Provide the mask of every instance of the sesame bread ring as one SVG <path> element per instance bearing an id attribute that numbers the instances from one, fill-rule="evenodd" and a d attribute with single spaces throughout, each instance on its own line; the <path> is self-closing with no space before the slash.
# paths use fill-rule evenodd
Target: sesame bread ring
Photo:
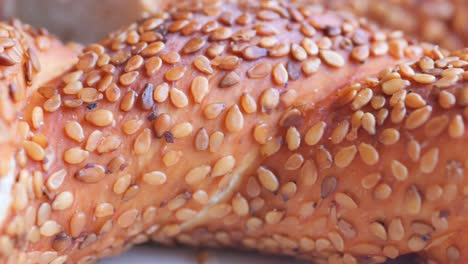
<path id="1" fill-rule="evenodd" d="M 93 263 L 102 258 L 118 254 L 136 244 L 152 240 L 162 244 L 240 248 L 313 260 L 319 263 L 379 263 L 410 253 L 417 253 L 435 263 L 465 263 L 468 259 L 464 244 L 468 218 L 465 207 L 465 120 L 468 116 L 467 51 L 447 52 L 435 46 L 411 42 L 404 34 L 375 27 L 348 14 L 278 1 L 252 1 L 233 4 L 220 1 L 205 1 L 156 14 L 110 35 L 107 39 L 84 49 L 75 66 L 56 80 L 30 96 L 28 105 L 21 113 L 20 143 L 11 153 L 15 179 L 11 206 L 0 229 L 0 245 L 5 263 Z"/>

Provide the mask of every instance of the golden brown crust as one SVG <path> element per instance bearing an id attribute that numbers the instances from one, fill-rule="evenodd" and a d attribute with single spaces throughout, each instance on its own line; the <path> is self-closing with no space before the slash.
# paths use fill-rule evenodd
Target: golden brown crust
<path id="1" fill-rule="evenodd" d="M 18 179 L 13 188 L 13 207 L 6 224 L 0 227 L 4 258 L 9 261 L 38 259 L 47 263 L 86 263 L 121 252 L 131 246 L 151 239 L 160 243 L 178 243 L 200 246 L 238 247 L 334 263 L 379 262 L 411 252 L 425 254 L 431 259 L 442 262 L 450 258 L 461 263 L 468 257 L 459 242 L 449 235 L 461 231 L 466 218 L 463 208 L 464 159 L 462 153 L 466 141 L 464 108 L 468 101 L 466 84 L 467 50 L 450 54 L 432 45 L 413 44 L 400 32 L 391 32 L 373 27 L 351 16 L 310 6 L 298 6 L 269 1 L 232 5 L 217 1 L 206 2 L 154 15 L 86 48 L 73 69 L 32 95 L 21 116 L 20 143 L 15 153 Z M 448 239 L 434 245 L 439 237 Z"/>

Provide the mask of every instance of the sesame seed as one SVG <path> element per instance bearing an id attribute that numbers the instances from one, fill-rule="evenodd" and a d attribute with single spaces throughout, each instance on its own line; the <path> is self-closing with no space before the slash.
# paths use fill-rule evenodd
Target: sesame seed
<path id="1" fill-rule="evenodd" d="M 392 95 L 398 91 L 402 90 L 410 84 L 409 81 L 397 78 L 395 78 L 382 83 L 382 90 L 385 94 L 390 95 Z"/>
<path id="2" fill-rule="evenodd" d="M 205 97 L 209 92 L 209 85 L 208 80 L 206 77 L 200 76 L 196 76 L 193 80 L 191 84 L 191 90 L 193 98 L 196 103 L 201 103 Z"/>
<path id="3" fill-rule="evenodd" d="M 409 115 L 405 123 L 405 127 L 410 130 L 417 128 L 424 124 L 428 120 L 430 116 L 432 111 L 432 107 L 430 106 L 425 106 L 414 111 Z"/>
<path id="4" fill-rule="evenodd" d="M 140 212 L 136 209 L 131 209 L 124 212 L 118 217 L 117 222 L 117 223 L 120 227 L 125 228 L 131 226 L 135 221 L 139 213 Z"/>
<path id="5" fill-rule="evenodd" d="M 383 224 L 378 222 L 374 222 L 370 224 L 370 230 L 374 236 L 375 236 L 381 240 L 386 241 L 387 239 L 387 232 Z"/>
<path id="6" fill-rule="evenodd" d="M 43 109 L 39 106 L 35 106 L 32 111 L 31 116 L 32 126 L 34 129 L 38 129 L 43 125 L 44 121 L 43 122 L 44 116 Z"/>
<path id="7" fill-rule="evenodd" d="M 62 184 L 66 175 L 67 175 L 67 171 L 65 169 L 61 169 L 61 170 L 55 172 L 50 175 L 49 176 L 46 183 L 47 188 L 52 191 L 55 190 L 57 190 Z"/>
<path id="8" fill-rule="evenodd" d="M 412 140 L 408 143 L 407 148 L 407 152 L 412 161 L 416 162 L 417 161 L 419 160 L 420 156 L 421 148 L 420 144 L 416 141 L 414 140 Z"/>
<path id="9" fill-rule="evenodd" d="M 384 200 L 388 198 L 391 195 L 392 191 L 391 187 L 388 184 L 382 183 L 376 186 L 374 190 L 374 198 L 378 200 Z"/>
<path id="10" fill-rule="evenodd" d="M 210 120 L 217 118 L 225 108 L 224 104 L 222 103 L 211 103 L 213 104 L 209 104 L 205 107 L 203 112 L 205 117 L 206 118 Z"/>
<path id="11" fill-rule="evenodd" d="M 44 102 L 44 103 L 43 107 L 45 111 L 50 112 L 54 112 L 59 109 L 59 108 L 61 105 L 61 99 L 60 95 L 56 94 Z"/>
<path id="12" fill-rule="evenodd" d="M 436 81 L 436 77 L 432 75 L 428 74 L 414 74 L 412 77 L 414 81 L 424 84 L 428 84 L 432 83 Z"/>
<path id="13" fill-rule="evenodd" d="M 419 168 L 424 173 L 429 173 L 433 172 L 439 160 L 439 149 L 436 147 L 429 150 L 423 155 L 422 155 Z"/>
<path id="14" fill-rule="evenodd" d="M 149 150 L 151 146 L 151 130 L 148 128 L 146 128 L 136 137 L 133 149 L 136 155 L 142 155 L 148 153 Z"/>
<path id="15" fill-rule="evenodd" d="M 100 218 L 101 218 L 114 215 L 114 207 L 112 204 L 108 203 L 101 203 L 97 205 L 94 211 L 94 213 L 95 217 Z"/>
<path id="16" fill-rule="evenodd" d="M 153 99 L 157 102 L 161 103 L 165 101 L 168 98 L 169 94 L 169 86 L 167 83 L 163 83 L 155 87 L 153 94 Z"/>
<path id="17" fill-rule="evenodd" d="M 102 166 L 96 165 L 94 165 L 89 167 L 85 167 L 75 173 L 75 178 L 80 181 L 86 183 L 95 183 L 100 181 L 105 175 L 105 170 Z"/>
<path id="18" fill-rule="evenodd" d="M 419 191 L 416 187 L 417 186 L 411 185 L 406 191 L 404 198 L 404 204 L 406 211 L 408 214 L 415 215 L 419 213 L 421 209 L 422 204 L 422 200 Z"/>
<path id="19" fill-rule="evenodd" d="M 216 177 L 224 175 L 232 171 L 236 163 L 236 161 L 234 157 L 229 155 L 230 156 L 225 156 L 221 158 L 214 164 L 211 175 L 212 177 Z"/>
<path id="20" fill-rule="evenodd" d="M 317 167 L 314 161 L 312 160 L 306 160 L 303 164 L 300 173 L 300 178 L 304 185 L 309 186 L 313 185 L 316 183 L 318 176 L 318 172 Z"/>
<path id="21" fill-rule="evenodd" d="M 208 74 L 212 74 L 213 72 L 209 59 L 202 55 L 198 55 L 194 60 L 193 63 L 196 69 L 203 73 Z"/>
<path id="22" fill-rule="evenodd" d="M 181 122 L 183 123 L 176 124 L 170 131 L 174 138 L 182 138 L 188 136 L 192 134 L 193 128 L 192 124 L 188 122 Z"/>
<path id="23" fill-rule="evenodd" d="M 442 115 L 433 118 L 428 121 L 425 126 L 424 129 L 425 134 L 429 137 L 434 137 L 438 136 L 444 132 L 446 130 L 449 123 L 449 119 L 447 115 Z"/>
<path id="24" fill-rule="evenodd" d="M 23 144 L 24 150 L 25 150 L 28 157 L 36 161 L 40 161 L 44 160 L 45 156 L 45 151 L 42 147 L 42 146 L 32 141 L 24 141 Z"/>
<path id="25" fill-rule="evenodd" d="M 186 71 L 186 67 L 184 66 L 175 66 L 167 71 L 164 76 L 165 76 L 166 80 L 171 81 L 176 81 L 182 79 Z"/>
<path id="26" fill-rule="evenodd" d="M 448 130 L 450 137 L 455 138 L 459 138 L 463 136 L 464 132 L 465 125 L 463 119 L 461 115 L 456 115 L 450 122 L 448 128 Z"/>
<path id="27" fill-rule="evenodd" d="M 98 145 L 97 150 L 97 152 L 101 154 L 104 153 L 108 153 L 114 151 L 118 149 L 122 143 L 121 139 L 119 136 L 115 135 L 111 135 L 106 137 L 105 137 L 102 142 Z"/>
<path id="28" fill-rule="evenodd" d="M 296 153 L 294 154 L 293 154 L 289 157 L 284 166 L 286 170 L 295 170 L 301 168 L 302 165 L 304 161 L 303 155 Z"/>
<path id="29" fill-rule="evenodd" d="M 371 101 L 373 94 L 372 90 L 369 88 L 365 88 L 358 92 L 358 93 L 354 99 L 351 104 L 351 109 L 354 110 L 358 110 L 365 106 L 366 105 Z"/>
<path id="30" fill-rule="evenodd" d="M 307 145 L 312 146 L 317 144 L 322 138 L 326 127 L 326 123 L 322 121 L 321 121 L 314 125 L 311 128 L 310 127 L 306 133 L 304 140 Z"/>
<path id="31" fill-rule="evenodd" d="M 201 49 L 206 43 L 206 40 L 202 39 L 203 38 L 195 37 L 197 38 L 190 39 L 185 45 L 182 49 L 182 50 L 185 54 L 189 54 L 194 53 Z"/>
<path id="32" fill-rule="evenodd" d="M 343 219 L 339 219 L 337 225 L 340 232 L 347 238 L 354 238 L 356 235 L 356 230 L 352 224 L 347 221 Z"/>
<path id="33" fill-rule="evenodd" d="M 350 165 L 354 158 L 357 152 L 357 150 L 356 146 L 352 145 L 351 146 L 345 147 L 340 148 L 336 154 L 335 155 L 335 165 L 340 168 L 344 168 Z"/>
<path id="34" fill-rule="evenodd" d="M 36 219 L 37 225 L 41 225 L 47 221 L 50 218 L 51 214 L 51 207 L 49 203 L 45 202 L 43 204 L 42 202 L 37 210 L 37 221 Z"/>
<path id="35" fill-rule="evenodd" d="M 388 238 L 391 240 L 396 241 L 400 241 L 404 238 L 405 232 L 403 224 L 401 219 L 397 218 L 391 220 L 388 227 Z"/>
<path id="36" fill-rule="evenodd" d="M 47 220 L 49 221 L 44 222 L 40 228 L 40 234 L 47 237 L 50 237 L 55 235 L 62 231 L 62 226 L 55 221 L 51 220 Z"/>
<path id="37" fill-rule="evenodd" d="M 246 93 L 244 93 L 241 97 L 241 105 L 245 113 L 250 114 L 255 113 L 257 110 L 257 105 L 255 100 L 250 94 Z"/>
<path id="38" fill-rule="evenodd" d="M 439 94 L 439 96 L 438 101 L 440 106 L 445 109 L 449 109 L 455 105 L 456 100 L 455 96 L 451 93 L 447 91 L 441 91 Z"/>
<path id="39" fill-rule="evenodd" d="M 148 184 L 153 185 L 160 185 L 164 184 L 167 180 L 167 178 L 166 174 L 160 171 L 151 171 L 153 172 L 145 173 L 142 177 L 143 181 Z"/>
<path id="40" fill-rule="evenodd" d="M 145 66 L 146 74 L 148 76 L 153 76 L 160 69 L 162 65 L 162 61 L 161 58 L 157 57 L 152 57 L 148 59 L 147 59 L 145 63 L 144 62 Z"/>
<path id="41" fill-rule="evenodd" d="M 111 111 L 103 109 L 99 109 L 94 111 L 86 113 L 85 118 L 87 121 L 96 126 L 101 127 L 107 126 L 111 125 L 114 121 L 113 113 Z"/>
<path id="42" fill-rule="evenodd" d="M 321 64 L 321 60 L 317 58 L 313 58 L 313 59 L 306 60 L 303 64 L 301 68 L 303 73 L 308 76 L 318 71 Z"/>
<path id="43" fill-rule="evenodd" d="M 68 191 L 64 191 L 66 192 L 61 192 L 61 193 L 57 195 L 52 204 L 52 209 L 57 210 L 63 210 L 67 209 L 71 207 L 74 201 L 74 197 L 72 193 Z"/>
<path id="44" fill-rule="evenodd" d="M 294 127 L 289 127 L 286 134 L 286 142 L 289 150 L 292 151 L 293 151 L 299 148 L 301 141 L 301 139 L 299 131 Z"/>
<path id="45" fill-rule="evenodd" d="M 336 188 L 337 188 L 338 182 L 337 178 L 334 176 L 328 176 L 324 178 L 321 185 L 321 198 L 324 199 L 328 198 L 331 194 L 335 192 Z"/>
<path id="46" fill-rule="evenodd" d="M 207 150 L 209 146 L 209 137 L 207 132 L 205 128 L 200 128 L 195 137 L 195 147 L 198 151 Z"/>
<path id="47" fill-rule="evenodd" d="M 418 235 L 412 235 L 408 240 L 408 247 L 411 251 L 416 252 L 420 251 L 424 249 L 428 242 L 420 236 Z"/>
<path id="48" fill-rule="evenodd" d="M 139 75 L 139 72 L 137 71 L 130 71 L 132 72 L 125 73 L 120 76 L 119 80 L 120 84 L 125 85 L 123 86 L 128 86 L 135 82 Z"/>
<path id="49" fill-rule="evenodd" d="M 249 205 L 247 201 L 242 195 L 238 193 L 233 199 L 232 202 L 232 208 L 234 212 L 235 213 L 239 216 L 246 216 L 249 212 Z"/>
<path id="50" fill-rule="evenodd" d="M 335 200 L 339 206 L 340 205 L 342 208 L 347 209 L 355 209 L 358 207 L 355 201 L 348 195 L 340 192 L 335 194 Z"/>
<path id="51" fill-rule="evenodd" d="M 272 76 L 275 83 L 279 85 L 284 85 L 287 83 L 288 79 L 288 73 L 286 69 L 282 63 L 278 63 L 273 67 Z"/>
<path id="52" fill-rule="evenodd" d="M 122 194 L 127 190 L 131 183 L 131 175 L 129 174 L 124 174 L 124 175 L 119 177 L 115 182 L 113 186 L 113 192 L 116 194 Z"/>
<path id="53" fill-rule="evenodd" d="M 334 51 L 330 50 L 321 50 L 320 53 L 321 58 L 329 65 L 335 67 L 342 67 L 345 65 L 345 61 L 343 57 L 338 53 Z"/>
<path id="54" fill-rule="evenodd" d="M 376 120 L 374 116 L 370 113 L 364 113 L 361 120 L 363 128 L 371 135 L 374 135 L 376 132 L 375 126 L 376 124 Z"/>
<path id="55" fill-rule="evenodd" d="M 397 180 L 402 181 L 406 180 L 408 176 L 408 170 L 406 166 L 399 161 L 397 160 L 392 160 L 391 165 L 391 170 L 393 175 Z"/>
<path id="56" fill-rule="evenodd" d="M 244 125 L 244 118 L 238 106 L 235 103 L 228 111 L 226 115 L 225 121 L 225 125 L 228 131 L 232 133 L 238 132 L 241 131 Z"/>
<path id="57" fill-rule="evenodd" d="M 398 142 L 399 138 L 400 138 L 400 134 L 398 130 L 393 128 L 385 128 L 379 136 L 379 142 L 380 142 L 385 145 L 392 145 Z"/>
<path id="58" fill-rule="evenodd" d="M 122 130 L 125 134 L 130 135 L 134 134 L 140 129 L 143 124 L 143 121 L 139 119 L 132 119 L 125 121 L 122 125 Z"/>
<path id="59" fill-rule="evenodd" d="M 184 92 L 176 88 L 171 88 L 169 92 L 170 96 L 170 101 L 171 99 L 172 104 L 178 108 L 182 108 L 187 106 L 189 102 L 188 103 L 188 99 Z"/>
<path id="60" fill-rule="evenodd" d="M 257 64 L 252 67 L 247 71 L 247 75 L 249 78 L 256 79 L 262 79 L 266 77 L 271 73 L 272 69 L 272 67 L 270 63 L 266 62 L 262 62 L 258 64 Z"/>
<path id="61" fill-rule="evenodd" d="M 196 167 L 192 169 L 186 174 L 185 178 L 185 182 L 190 185 L 193 185 L 198 184 L 202 181 L 208 176 L 211 171 L 211 167 L 206 165 L 201 165 L 203 166 Z"/>
<path id="62" fill-rule="evenodd" d="M 337 144 L 339 144 L 345 137 L 348 132 L 349 128 L 349 123 L 346 119 L 338 124 L 332 132 L 331 137 L 330 136 L 332 143 Z"/>
<path id="63" fill-rule="evenodd" d="M 74 147 L 69 149 L 64 152 L 64 156 L 63 157 L 64 161 L 70 164 L 78 164 L 82 162 L 89 157 L 89 152 L 78 147 Z"/>
<path id="64" fill-rule="evenodd" d="M 219 85 L 220 88 L 226 88 L 231 87 L 235 85 L 240 82 L 240 77 L 236 72 L 232 71 L 228 73 L 220 80 Z"/>
<path id="65" fill-rule="evenodd" d="M 379 156 L 378 152 L 372 145 L 365 143 L 360 143 L 360 145 L 358 147 L 359 153 L 362 160 L 365 164 L 370 165 L 375 165 L 379 160 Z"/>
<path id="66" fill-rule="evenodd" d="M 279 188 L 279 184 L 278 180 L 273 172 L 262 166 L 260 166 L 257 170 L 258 178 L 262 186 L 269 191 L 273 192 L 277 190 Z"/>

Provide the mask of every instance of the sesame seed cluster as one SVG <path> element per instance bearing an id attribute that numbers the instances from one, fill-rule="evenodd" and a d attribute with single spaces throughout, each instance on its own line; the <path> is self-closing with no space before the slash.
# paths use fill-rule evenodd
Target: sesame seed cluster
<path id="1" fill-rule="evenodd" d="M 115 255 L 136 244 L 153 241 L 163 244 L 217 247 L 234 247 L 313 260 L 319 263 L 381 263 L 415 251 L 431 263 L 464 263 L 468 258 L 466 249 L 468 178 L 464 178 L 468 164 L 465 155 L 465 121 L 468 117 L 468 50 L 448 51 L 434 45 L 416 42 L 400 31 L 382 29 L 350 14 L 327 9 L 322 6 L 268 0 L 234 3 L 208 0 L 201 2 L 182 4 L 139 21 L 84 49 L 70 70 L 35 90 L 15 103 L 16 92 L 0 87 L 0 99 L 13 114 L 9 119 L 0 106 L 0 175 L 15 174 L 11 192 L 11 207 L 0 230 L 0 257 L 7 263 L 95 263 L 101 258 Z M 28 83 L 28 68 L 39 70 L 28 52 L 17 61 L 25 61 L 24 78 Z M 0 53 L 0 64 L 8 63 L 13 56 L 6 50 Z M 11 132 L 9 138 L 3 138 L 2 128 Z"/>

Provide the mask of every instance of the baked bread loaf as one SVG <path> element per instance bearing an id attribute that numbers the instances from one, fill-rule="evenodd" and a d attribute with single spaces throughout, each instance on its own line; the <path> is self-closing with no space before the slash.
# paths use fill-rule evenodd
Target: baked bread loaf
<path id="1" fill-rule="evenodd" d="M 410 253 L 418 253 L 430 263 L 465 263 L 468 259 L 467 251 L 466 172 L 467 161 L 464 152 L 468 141 L 464 123 L 468 117 L 467 50 L 449 52 L 432 45 L 415 43 L 400 31 L 390 31 L 373 26 L 351 15 L 312 6 L 273 1 L 251 1 L 234 4 L 210 0 L 171 9 L 135 23 L 84 49 L 73 68 L 24 99 L 20 108 L 6 105 L 17 113 L 16 119 L 5 123 L 8 131 L 16 131 L 16 138 L 7 138 L 0 143 L 0 161 L 11 161 L 3 165 L 2 179 L 15 179 L 11 187 L 0 181 L 4 196 L 11 199 L 2 215 L 0 227 L 0 246 L 2 257 L 7 263 L 92 263 L 149 240 L 168 245 L 179 244 L 210 247 L 234 247 L 313 260 L 319 263 L 379 263 Z"/>

